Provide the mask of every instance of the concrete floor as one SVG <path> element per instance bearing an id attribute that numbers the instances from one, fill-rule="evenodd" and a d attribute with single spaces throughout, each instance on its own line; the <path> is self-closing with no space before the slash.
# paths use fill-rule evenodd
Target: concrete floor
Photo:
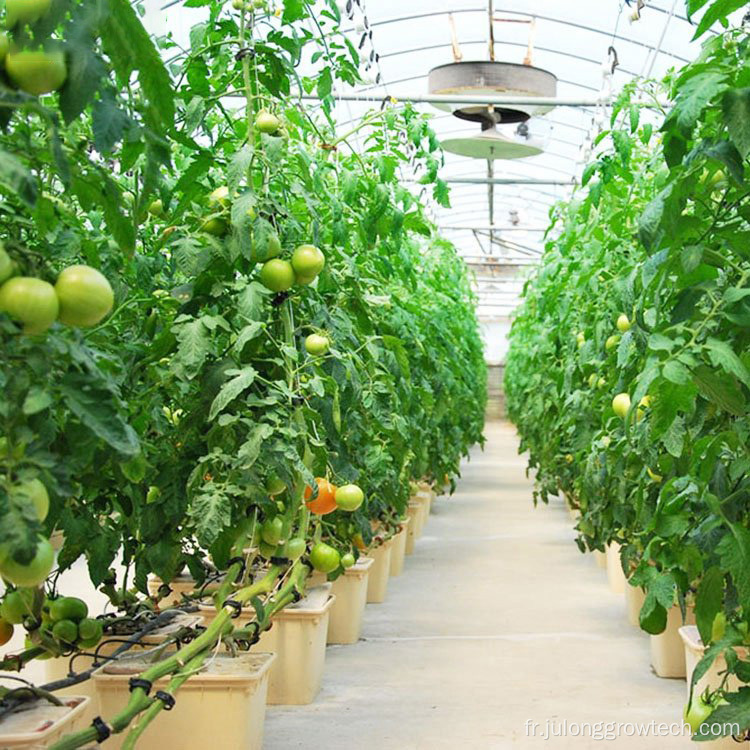
<path id="1" fill-rule="evenodd" d="M 400 579 L 391 579 L 386 603 L 368 605 L 362 639 L 356 645 L 328 647 L 323 689 L 314 705 L 299 707 L 268 707 L 264 750 L 324 747 L 328 750 L 499 750 L 507 748 L 689 748 L 687 737 L 623 736 L 607 742 L 580 736 L 542 738 L 546 722 L 679 722 L 686 690 L 684 681 L 658 679 L 649 668 L 649 638 L 627 624 L 623 597 L 608 590 L 605 572 L 575 548 L 571 523 L 561 502 L 534 509 L 523 459 L 517 455 L 517 439 L 512 426 L 490 422 L 485 452 L 474 449 L 454 497 L 437 499 L 424 534 Z M 526 736 L 526 721 L 538 723 L 537 737 Z"/>

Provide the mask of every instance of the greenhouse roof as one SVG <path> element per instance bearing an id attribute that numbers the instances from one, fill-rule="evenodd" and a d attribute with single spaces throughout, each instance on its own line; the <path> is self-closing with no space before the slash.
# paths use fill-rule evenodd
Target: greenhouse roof
<path id="1" fill-rule="evenodd" d="M 451 187 L 451 208 L 430 204 L 433 217 L 445 236 L 454 242 L 477 272 L 482 313 L 486 316 L 505 316 L 515 307 L 521 283 L 518 268 L 533 265 L 540 253 L 552 205 L 570 196 L 590 156 L 592 140 L 608 123 L 607 101 L 635 77 L 658 78 L 698 56 L 699 44 L 692 41 L 695 29 L 685 15 L 685 0 L 585 0 L 573 4 L 549 0 L 409 0 L 345 0 L 339 4 L 342 11 L 342 29 L 363 57 L 365 83 L 354 89 L 337 88 L 336 119 L 344 126 L 391 97 L 401 101 L 427 96 L 430 69 L 460 59 L 464 61 L 489 60 L 492 34 L 495 60 L 520 64 L 527 60 L 557 76 L 557 98 L 570 102 L 529 120 L 525 129 L 517 124 L 499 125 L 499 131 L 517 141 L 531 140 L 544 150 L 539 155 L 521 159 L 486 161 L 447 153 L 440 175 Z M 152 6 L 145 19 L 156 33 L 168 30 L 186 39 L 190 25 L 202 19 L 206 10 L 170 9 L 169 3 L 159 10 Z M 480 135 L 479 124 L 461 120 L 427 102 L 414 105 L 434 115 L 432 124 L 440 139 Z M 405 181 L 416 182 L 418 175 L 404 175 Z"/>

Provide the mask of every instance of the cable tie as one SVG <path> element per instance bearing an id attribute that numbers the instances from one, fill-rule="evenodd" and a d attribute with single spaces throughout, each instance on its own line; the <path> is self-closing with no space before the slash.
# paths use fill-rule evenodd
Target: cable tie
<path id="1" fill-rule="evenodd" d="M 171 711 L 174 707 L 176 703 L 175 697 L 171 694 L 165 691 L 159 690 L 155 692 L 155 698 L 163 702 L 165 711 Z"/>
<path id="2" fill-rule="evenodd" d="M 150 692 L 153 684 L 151 681 L 138 677 L 132 677 L 129 681 L 129 687 L 130 693 L 139 688 L 143 689 L 147 696 Z"/>
<path id="3" fill-rule="evenodd" d="M 101 717 L 97 716 L 92 721 L 92 727 L 97 731 L 97 743 L 104 743 L 111 735 L 111 728 L 103 721 Z"/>
<path id="4" fill-rule="evenodd" d="M 230 599 L 224 600 L 224 606 L 230 606 L 234 611 L 230 618 L 234 619 L 239 618 L 242 613 L 242 604 L 236 600 Z"/>

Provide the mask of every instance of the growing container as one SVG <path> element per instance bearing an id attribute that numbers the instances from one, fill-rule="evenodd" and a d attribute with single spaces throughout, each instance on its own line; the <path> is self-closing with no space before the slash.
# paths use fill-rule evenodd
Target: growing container
<path id="1" fill-rule="evenodd" d="M 650 636 L 651 662 L 655 672 L 659 677 L 670 678 L 686 678 L 686 672 L 685 651 L 679 631 L 683 624 L 694 624 L 695 620 L 692 606 L 687 608 L 685 623 L 683 623 L 682 613 L 679 607 L 675 605 L 668 612 L 666 629 L 660 634 Z"/>
<path id="2" fill-rule="evenodd" d="M 56 706 L 45 700 L 39 699 L 22 710 L 16 711 L 0 719 L 0 750 L 13 749 L 37 750 L 50 747 L 64 735 L 84 728 L 86 715 L 91 701 L 90 697 L 82 695 L 71 695 L 62 699 L 63 706 Z"/>
<path id="3" fill-rule="evenodd" d="M 704 655 L 705 650 L 696 625 L 685 625 L 678 630 L 684 647 L 686 669 L 687 693 L 689 698 L 692 676 L 695 668 Z M 719 655 L 707 671 L 698 681 L 694 690 L 694 694 L 699 695 L 708 687 L 714 689 L 719 687 L 723 678 L 720 673 L 726 670 L 726 661 L 723 655 Z M 729 750 L 742 746 L 734 741 L 731 736 L 714 740 L 701 742 L 700 747 L 704 747 L 710 750 Z M 741 684 L 734 674 L 727 678 L 726 688 L 731 691 L 736 691 L 740 688 Z M 747 659 L 747 649 L 740 649 L 737 654 L 743 659 Z"/>
<path id="4" fill-rule="evenodd" d="M 216 747 L 261 750 L 267 693 L 270 671 L 275 659 L 274 654 L 250 652 L 234 657 L 224 653 L 212 654 L 207 660 L 202 671 L 190 677 L 175 694 L 176 703 L 172 711 L 160 713 L 138 742 L 138 750 L 205 750 Z M 110 717 L 122 710 L 129 700 L 129 679 L 147 669 L 151 662 L 142 655 L 136 655 L 104 667 L 95 674 L 94 678 L 102 716 Z M 104 747 L 116 750 L 121 747 L 128 732 L 124 732 L 109 739 Z M 153 690 L 166 690 L 169 678 L 164 678 L 154 684 Z"/>
<path id="5" fill-rule="evenodd" d="M 628 622 L 635 627 L 640 628 L 640 622 L 639 618 L 641 610 L 645 600 L 645 591 L 640 587 L 627 583 L 624 590 L 627 616 Z"/>
<path id="6" fill-rule="evenodd" d="M 372 558 L 361 557 L 356 564 L 347 570 L 333 582 L 331 592 L 335 598 L 331 607 L 328 627 L 327 644 L 349 644 L 356 643 L 360 637 L 367 598 L 367 588 L 370 570 L 373 564 Z M 311 585 L 325 582 L 325 575 L 317 573 L 312 575 L 310 581 Z"/>
<path id="7" fill-rule="evenodd" d="M 390 572 L 391 556 L 394 538 L 392 537 L 379 546 L 371 549 L 367 552 L 368 557 L 373 558 L 373 562 L 369 575 L 367 591 L 367 603 L 381 603 L 385 600 Z"/>
<path id="8" fill-rule="evenodd" d="M 258 650 L 276 653 L 277 657 L 270 674 L 268 696 L 268 704 L 299 705 L 312 703 L 320 689 L 324 669 L 326 644 L 330 613 L 335 597 L 331 596 L 332 585 L 328 583 L 312 588 L 301 601 L 286 608 L 273 617 L 271 628 L 263 633 L 257 646 Z"/>
<path id="9" fill-rule="evenodd" d="M 593 559 L 598 568 L 607 569 L 607 558 L 605 553 L 598 550 L 593 550 Z"/>
<path id="10" fill-rule="evenodd" d="M 391 577 L 396 577 L 402 575 L 405 560 L 407 540 L 408 540 L 408 528 L 410 524 L 410 518 L 408 517 L 401 522 L 401 530 L 393 537 L 393 544 L 391 552 L 391 557 L 389 573 Z"/>
<path id="11" fill-rule="evenodd" d="M 409 555 L 413 554 L 418 536 L 419 526 L 419 516 L 421 512 L 421 504 L 411 499 L 408 504 L 407 517 L 408 521 L 407 532 L 407 538 L 405 548 L 405 554 Z"/>
<path id="12" fill-rule="evenodd" d="M 622 567 L 620 555 L 621 545 L 616 542 L 611 542 L 606 549 L 606 556 L 607 572 L 609 587 L 614 593 L 623 594 L 627 583 Z"/>

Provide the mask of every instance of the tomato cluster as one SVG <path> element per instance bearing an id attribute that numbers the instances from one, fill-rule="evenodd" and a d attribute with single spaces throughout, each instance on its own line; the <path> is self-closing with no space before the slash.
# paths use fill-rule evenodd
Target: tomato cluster
<path id="1" fill-rule="evenodd" d="M 38 278 L 12 275 L 15 269 L 15 264 L 0 243 L 0 310 L 22 324 L 24 333 L 30 335 L 43 333 L 57 320 L 69 326 L 82 327 L 92 327 L 99 323 L 112 309 L 114 302 L 114 293 L 106 277 L 94 268 L 84 265 L 69 266 L 60 273 L 54 286 L 48 282 Z"/>

